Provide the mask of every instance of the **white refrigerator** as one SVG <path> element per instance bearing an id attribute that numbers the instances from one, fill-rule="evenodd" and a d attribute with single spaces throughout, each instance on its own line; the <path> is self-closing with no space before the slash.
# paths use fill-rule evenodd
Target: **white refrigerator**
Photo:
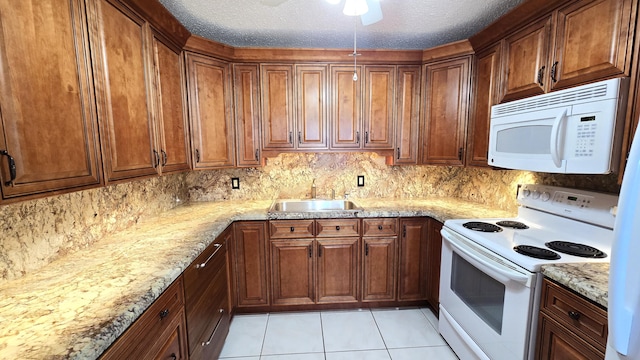
<path id="1" fill-rule="evenodd" d="M 605 360 L 640 360 L 640 129 L 637 129 L 624 175 L 619 199 L 616 219 L 614 227 L 614 242 L 611 256 L 609 280 L 608 315 L 609 332 Z"/>

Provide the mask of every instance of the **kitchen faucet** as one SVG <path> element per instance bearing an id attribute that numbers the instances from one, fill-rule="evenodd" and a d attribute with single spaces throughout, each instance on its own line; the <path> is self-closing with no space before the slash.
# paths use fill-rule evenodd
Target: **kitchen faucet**
<path id="1" fill-rule="evenodd" d="M 316 199 L 316 188 L 315 179 L 313 179 L 311 190 L 311 199 Z"/>

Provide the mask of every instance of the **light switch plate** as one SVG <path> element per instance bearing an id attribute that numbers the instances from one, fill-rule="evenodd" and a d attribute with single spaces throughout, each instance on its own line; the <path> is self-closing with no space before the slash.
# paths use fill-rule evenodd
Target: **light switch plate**
<path id="1" fill-rule="evenodd" d="M 364 175 L 361 175 L 357 176 L 357 186 L 360 187 L 364 187 L 365 183 L 365 180 Z"/>
<path id="2" fill-rule="evenodd" d="M 240 187 L 240 185 L 239 178 L 231 178 L 231 181 L 232 189 L 239 189 Z"/>

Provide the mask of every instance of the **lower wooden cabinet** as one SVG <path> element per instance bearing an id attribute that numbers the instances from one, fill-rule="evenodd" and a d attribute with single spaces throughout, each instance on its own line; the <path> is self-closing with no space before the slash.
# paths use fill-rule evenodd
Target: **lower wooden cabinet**
<path id="1" fill-rule="evenodd" d="M 428 267 L 429 263 L 428 254 L 428 230 L 429 218 L 409 218 L 407 219 L 400 219 L 399 254 L 398 297 L 398 301 L 415 300 L 423 300 L 427 298 L 427 293 Z"/>
<path id="2" fill-rule="evenodd" d="M 317 255 L 316 262 L 317 266 L 316 295 L 316 299 L 317 303 L 350 303 L 358 301 L 358 288 L 360 268 L 359 263 L 359 255 L 360 241 L 359 237 L 347 237 L 343 238 L 320 239 L 316 240 L 317 247 Z"/>
<path id="3" fill-rule="evenodd" d="M 379 238 L 365 237 L 363 240 L 363 291 L 362 302 L 375 301 L 393 301 L 397 298 L 395 296 L 396 282 L 396 247 L 397 237 L 387 237 Z"/>
<path id="4" fill-rule="evenodd" d="M 442 223 L 434 219 L 428 219 L 428 245 L 427 284 L 427 301 L 435 313 L 438 314 L 439 308 L 439 292 L 440 278 L 441 260 L 442 238 L 440 232 L 443 226 Z"/>
<path id="5" fill-rule="evenodd" d="M 314 242 L 312 238 L 310 239 L 274 240 L 270 242 L 272 278 L 272 301 L 273 305 L 289 305 L 314 304 L 315 277 L 314 270 Z"/>
<path id="6" fill-rule="evenodd" d="M 537 336 L 536 359 L 541 360 L 581 359 L 588 360 L 603 360 L 608 332 L 607 327 L 607 315 L 605 310 L 559 285 L 545 279 L 543 283 Z"/>
<path id="7" fill-rule="evenodd" d="M 234 223 L 234 236 L 233 263 L 234 273 L 232 277 L 234 282 L 234 305 L 238 308 L 248 308 L 269 305 L 268 260 L 268 256 L 266 230 L 267 223 L 264 221 L 247 221 Z"/>
<path id="8" fill-rule="evenodd" d="M 101 357 L 102 360 L 139 359 L 187 359 L 187 339 L 185 321 L 183 286 L 183 280 L 182 275 L 149 307 Z"/>

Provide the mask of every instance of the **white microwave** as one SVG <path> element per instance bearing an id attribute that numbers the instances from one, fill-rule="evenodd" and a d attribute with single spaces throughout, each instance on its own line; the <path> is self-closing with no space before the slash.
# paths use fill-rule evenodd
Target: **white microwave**
<path id="1" fill-rule="evenodd" d="M 583 174 L 604 174 L 617 171 L 619 160 L 629 78 L 617 78 L 492 106 L 489 139 L 488 164 L 496 167 L 552 173 Z"/>

